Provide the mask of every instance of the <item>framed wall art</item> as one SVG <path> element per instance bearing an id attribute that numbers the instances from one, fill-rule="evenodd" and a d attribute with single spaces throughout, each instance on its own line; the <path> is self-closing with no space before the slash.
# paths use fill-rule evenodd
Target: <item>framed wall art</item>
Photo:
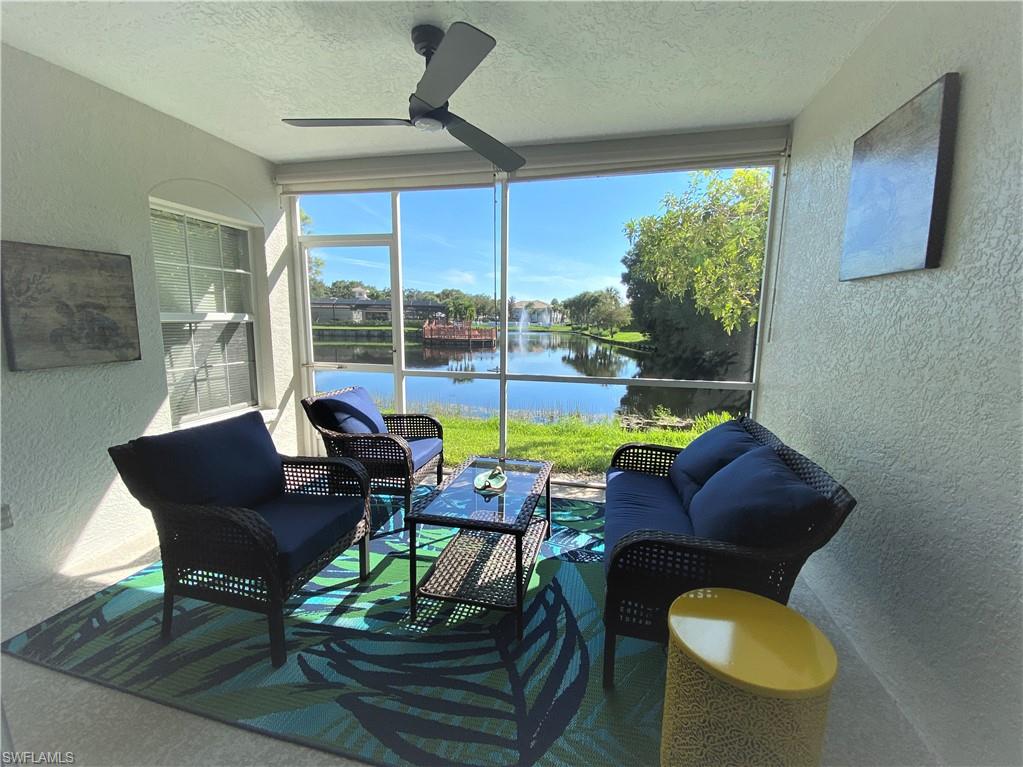
<path id="1" fill-rule="evenodd" d="M 959 73 L 948 73 L 858 138 L 854 144 L 844 241 L 840 265 L 840 280 L 844 281 L 903 271 L 933 268 L 939 265 L 943 244 L 950 188 L 958 106 Z"/>
<path id="2" fill-rule="evenodd" d="M 0 243 L 2 283 L 4 342 L 10 370 L 29 370 L 139 360 L 141 356 L 133 282 L 131 258 L 126 255 L 8 241 Z"/>

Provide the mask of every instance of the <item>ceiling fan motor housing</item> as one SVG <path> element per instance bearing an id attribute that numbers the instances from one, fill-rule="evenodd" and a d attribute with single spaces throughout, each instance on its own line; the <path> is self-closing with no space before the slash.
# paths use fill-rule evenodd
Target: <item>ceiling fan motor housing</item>
<path id="1" fill-rule="evenodd" d="M 435 108 L 419 98 L 413 93 L 409 98 L 409 118 L 413 125 L 427 131 L 439 130 L 446 124 L 448 116 L 448 107 L 447 103 Z M 432 127 L 433 123 L 437 123 L 437 127 Z"/>
<path id="2" fill-rule="evenodd" d="M 420 55 L 424 56 L 428 65 L 428 63 L 439 46 L 445 35 L 444 31 L 433 25 L 417 25 L 412 30 L 411 37 L 416 52 Z"/>

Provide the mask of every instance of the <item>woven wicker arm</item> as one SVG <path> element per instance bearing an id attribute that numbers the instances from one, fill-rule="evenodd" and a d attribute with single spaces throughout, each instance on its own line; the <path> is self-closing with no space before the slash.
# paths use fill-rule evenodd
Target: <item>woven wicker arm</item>
<path id="1" fill-rule="evenodd" d="M 278 549 L 276 539 L 269 525 L 258 513 L 242 508 L 182 504 L 160 501 L 151 507 L 159 536 L 165 576 L 177 592 L 204 599 L 215 596 L 215 601 L 224 603 L 226 595 L 232 602 L 251 601 L 266 603 L 283 599 L 283 589 L 278 562 Z"/>
<path id="2" fill-rule="evenodd" d="M 356 541 L 360 541 L 360 578 L 364 580 L 368 573 L 368 543 L 371 526 L 370 489 L 370 480 L 364 466 L 353 459 L 333 457 L 323 458 L 282 456 L 286 494 L 329 496 L 357 497 L 363 500 L 362 517 L 354 528 L 297 573 L 293 575 L 285 585 L 288 593 L 292 593 L 311 579 L 337 556 L 346 550 Z"/>
<path id="3" fill-rule="evenodd" d="M 604 620 L 611 635 L 623 634 L 662 643 L 667 640 L 667 614 L 669 606 L 678 595 L 693 589 L 715 586 L 735 588 L 760 594 L 783 604 L 787 602 L 793 583 L 809 552 L 795 549 L 756 549 L 682 535 L 650 530 L 637 530 L 623 537 L 614 548 L 608 575 Z"/>
<path id="4" fill-rule="evenodd" d="M 426 414 L 384 414 L 383 418 L 388 430 L 391 434 L 400 436 L 406 439 L 431 438 L 443 439 L 443 428 L 438 420 Z"/>
<path id="5" fill-rule="evenodd" d="M 413 472 L 413 463 L 411 450 L 406 439 L 402 436 L 390 434 L 350 434 L 317 427 L 323 437 L 328 454 L 332 457 L 341 457 L 353 459 L 363 464 L 371 479 L 379 477 L 394 477 L 396 472 L 400 476 L 411 476 Z"/>
<path id="6" fill-rule="evenodd" d="M 364 466 L 351 458 L 333 457 L 326 458 L 281 456 L 284 475 L 285 493 L 320 495 L 354 495 L 365 497 L 369 496 L 369 476 Z"/>
<path id="7" fill-rule="evenodd" d="M 614 452 L 611 462 L 611 468 L 638 471 L 661 477 L 667 477 L 672 463 L 683 448 L 643 443 L 628 443 L 620 447 Z"/>
<path id="8" fill-rule="evenodd" d="M 609 572 L 616 578 L 648 578 L 661 581 L 670 580 L 667 591 L 672 592 L 672 599 L 690 588 L 701 588 L 711 586 L 730 586 L 756 592 L 785 604 L 798 570 L 788 573 L 785 569 L 792 563 L 803 563 L 810 553 L 805 546 L 777 548 L 753 548 L 681 534 L 650 530 L 635 530 L 619 540 L 612 551 Z M 678 585 L 693 584 L 679 590 Z"/>

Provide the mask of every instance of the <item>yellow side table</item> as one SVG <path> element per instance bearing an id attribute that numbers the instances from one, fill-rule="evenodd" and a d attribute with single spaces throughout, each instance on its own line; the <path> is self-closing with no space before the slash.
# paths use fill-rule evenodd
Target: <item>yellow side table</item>
<path id="1" fill-rule="evenodd" d="M 837 670 L 837 657 L 831 644 L 821 631 L 796 612 L 772 600 L 751 593 L 725 588 L 708 588 L 687 592 L 675 600 L 669 611 L 669 649 L 661 744 L 661 767 L 720 767 L 727 765 L 816 765 L 820 763 L 830 690 Z"/>

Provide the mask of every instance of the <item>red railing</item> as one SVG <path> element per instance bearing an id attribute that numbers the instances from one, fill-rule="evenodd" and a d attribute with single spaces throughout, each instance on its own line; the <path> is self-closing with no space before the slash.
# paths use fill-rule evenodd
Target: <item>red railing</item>
<path id="1" fill-rule="evenodd" d="M 469 323 L 442 323 L 434 321 L 427 321 L 422 327 L 422 337 L 424 342 L 456 343 L 477 343 L 491 345 L 496 344 L 497 333 L 496 328 L 482 328 L 474 327 Z"/>

